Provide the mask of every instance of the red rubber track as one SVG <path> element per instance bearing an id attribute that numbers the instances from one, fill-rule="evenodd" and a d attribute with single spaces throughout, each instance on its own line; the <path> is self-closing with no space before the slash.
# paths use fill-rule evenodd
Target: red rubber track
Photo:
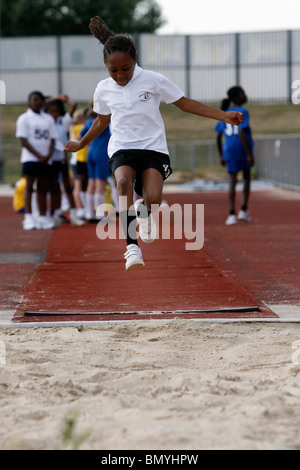
<path id="1" fill-rule="evenodd" d="M 96 225 L 87 224 L 82 227 L 72 227 L 68 223 L 52 231 L 24 231 L 21 225 L 22 215 L 12 213 L 11 198 L 0 197 L 1 219 L 0 254 L 25 253 L 45 253 L 45 260 L 40 264 L 20 261 L 0 263 L 1 309 L 15 309 L 14 322 L 121 320 L 182 317 L 187 318 L 267 318 L 278 317 L 264 304 L 293 303 L 300 301 L 299 271 L 300 265 L 299 244 L 300 230 L 299 213 L 300 199 L 277 190 L 253 191 L 251 199 L 252 224 L 240 222 L 237 226 L 228 227 L 223 224 L 227 213 L 227 192 L 198 192 L 182 194 L 167 194 L 163 196 L 169 204 L 205 204 L 205 242 L 203 248 L 197 251 L 185 250 L 186 240 L 167 240 L 159 239 L 149 245 L 140 242 L 146 266 L 139 270 L 126 272 L 123 256 L 125 249 L 125 240 L 99 240 L 96 235 Z M 52 312 L 60 315 L 28 316 L 24 312 Z M 199 311 L 224 309 L 228 311 L 199 313 Z M 244 307 L 250 308 L 247 312 L 229 311 Z M 255 307 L 259 307 L 259 311 L 249 311 Z"/>

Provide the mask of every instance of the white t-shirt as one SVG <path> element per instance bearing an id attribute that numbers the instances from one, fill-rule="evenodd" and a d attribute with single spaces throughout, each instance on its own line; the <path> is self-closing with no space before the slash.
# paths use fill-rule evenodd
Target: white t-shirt
<path id="1" fill-rule="evenodd" d="M 73 121 L 72 117 L 68 112 L 63 116 L 58 117 L 55 122 L 55 126 L 57 131 L 57 138 L 55 144 L 55 149 L 51 157 L 51 161 L 60 161 L 64 160 L 65 156 L 63 151 L 65 144 L 69 138 L 69 133 L 70 127 Z"/>
<path id="2" fill-rule="evenodd" d="M 125 86 L 120 86 L 110 77 L 98 83 L 97 87 L 94 94 L 94 111 L 98 114 L 107 115 L 111 114 L 111 129 L 112 133 L 108 147 L 108 154 L 110 157 L 117 151 L 123 149 L 143 149 L 152 150 L 168 154 L 168 150 L 163 120 L 159 108 L 161 101 L 168 103 L 172 103 L 178 100 L 184 96 L 184 92 L 164 75 L 152 71 L 144 70 L 136 65 L 133 75 L 129 83 Z"/>
<path id="3" fill-rule="evenodd" d="M 27 111 L 18 117 L 16 124 L 16 138 L 26 138 L 30 145 L 42 156 L 48 156 L 51 140 L 57 138 L 57 134 L 54 120 L 52 116 L 42 111 L 39 114 L 29 109 Z M 28 161 L 36 162 L 38 161 L 37 157 L 26 148 L 22 147 L 21 158 L 21 163 L 30 162 Z"/>

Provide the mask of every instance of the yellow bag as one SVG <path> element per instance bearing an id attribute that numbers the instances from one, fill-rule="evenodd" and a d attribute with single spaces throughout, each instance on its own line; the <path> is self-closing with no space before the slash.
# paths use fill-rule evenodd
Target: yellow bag
<path id="1" fill-rule="evenodd" d="M 19 181 L 17 181 L 15 185 L 15 189 L 13 197 L 13 209 L 17 212 L 24 212 L 25 210 L 25 201 L 24 196 L 26 185 L 26 180 L 23 176 Z"/>

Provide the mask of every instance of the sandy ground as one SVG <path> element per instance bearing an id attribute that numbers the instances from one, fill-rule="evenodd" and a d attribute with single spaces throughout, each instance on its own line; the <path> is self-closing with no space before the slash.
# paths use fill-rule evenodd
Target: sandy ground
<path id="1" fill-rule="evenodd" d="M 105 324 L 99 327 L 59 327 L 5 328 L 0 331 L 0 344 L 2 351 L 0 370 L 0 449 L 70 449 L 75 447 L 77 438 L 82 439 L 78 446 L 82 450 L 104 449 L 109 450 L 139 450 L 264 449 L 300 449 L 300 323 L 267 323 L 263 322 L 231 323 L 203 322 L 176 319 L 168 320 Z M 72 420 L 74 424 L 69 441 L 65 443 L 62 430 Z"/>

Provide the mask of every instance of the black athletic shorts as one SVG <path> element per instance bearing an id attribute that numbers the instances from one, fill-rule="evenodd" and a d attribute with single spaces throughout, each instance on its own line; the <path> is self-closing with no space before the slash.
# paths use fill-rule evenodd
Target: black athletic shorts
<path id="1" fill-rule="evenodd" d="M 62 167 L 62 162 L 60 161 L 54 161 L 51 166 L 51 174 L 52 178 L 57 179 L 59 179 L 59 177 Z"/>
<path id="2" fill-rule="evenodd" d="M 142 184 L 141 175 L 146 169 L 153 168 L 159 171 L 165 181 L 172 172 L 169 155 L 151 150 L 142 150 L 136 149 L 130 150 L 124 149 L 116 152 L 109 160 L 109 164 L 113 174 L 118 167 L 126 165 L 131 167 L 136 171 L 135 192 L 142 197 Z"/>
<path id="3" fill-rule="evenodd" d="M 22 174 L 23 176 L 42 177 L 51 177 L 51 166 L 46 163 L 29 161 L 22 164 Z"/>
<path id="4" fill-rule="evenodd" d="M 77 162 L 76 165 L 76 173 L 77 175 L 88 176 L 87 167 L 87 163 L 85 162 Z"/>

